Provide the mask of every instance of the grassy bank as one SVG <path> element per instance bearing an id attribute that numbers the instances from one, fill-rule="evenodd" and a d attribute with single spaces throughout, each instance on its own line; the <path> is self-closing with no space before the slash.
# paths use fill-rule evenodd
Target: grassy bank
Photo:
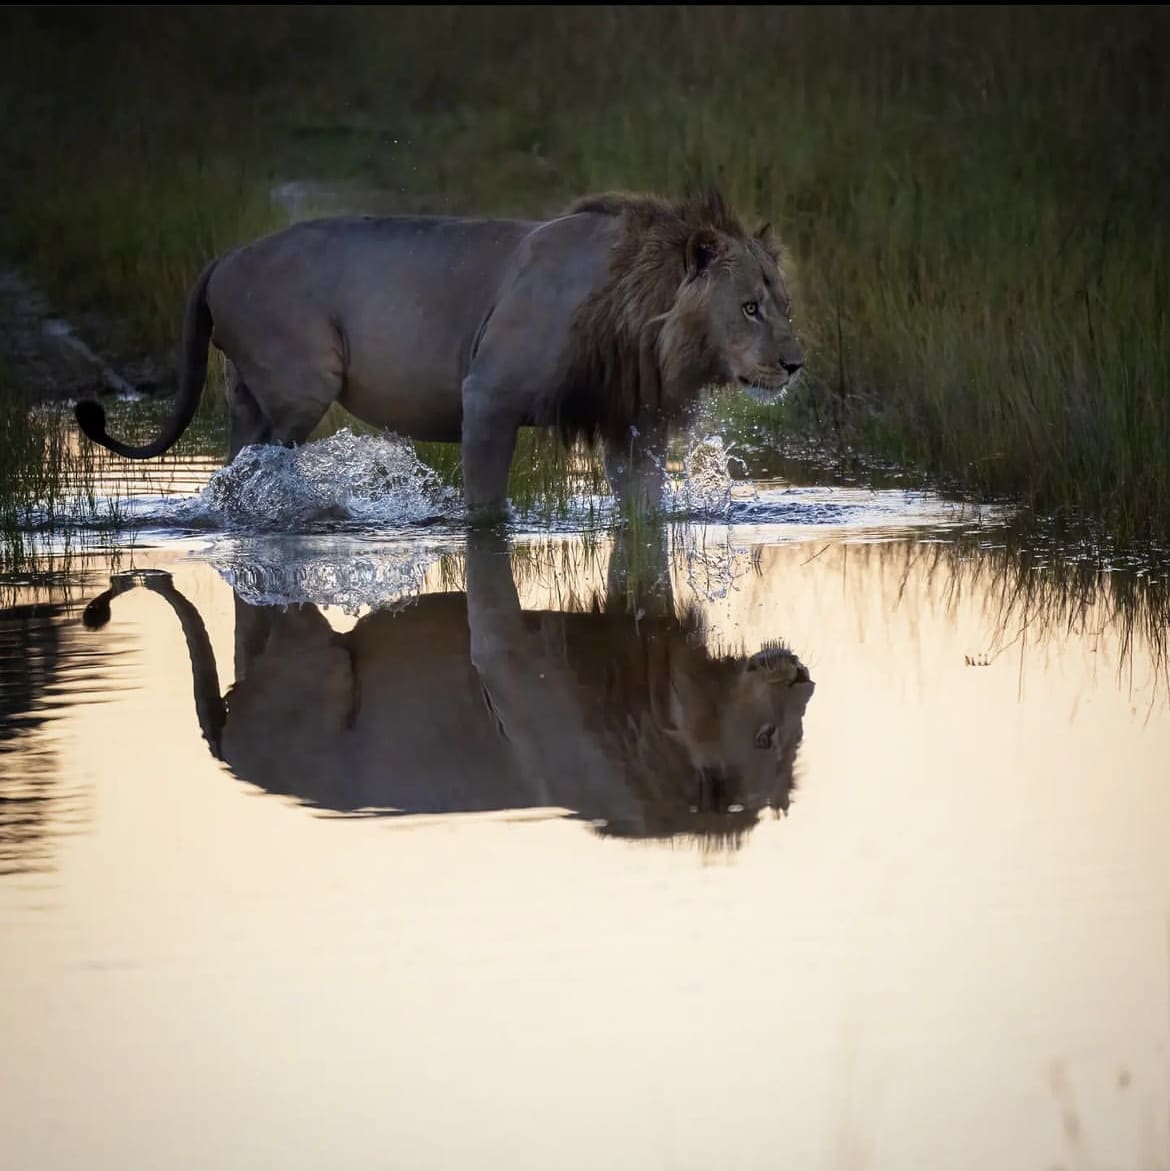
<path id="1" fill-rule="evenodd" d="M 0 187 L 0 252 L 23 263 L 67 308 L 107 308 L 125 324 L 129 342 L 157 349 L 173 344 L 188 283 L 208 256 L 285 220 L 268 191 L 281 180 L 310 177 L 381 189 L 402 209 L 548 214 L 582 191 L 615 186 L 678 191 L 695 178 L 716 176 L 738 205 L 779 225 L 801 272 L 800 323 L 813 358 L 803 393 L 777 424 L 899 460 L 980 495 L 1010 495 L 1050 511 L 1098 519 L 1122 540 L 1170 536 L 1170 129 L 1165 115 L 1170 14 L 1158 8 L 385 8 L 129 8 L 0 11 L 0 86 L 8 113 L 0 159 L 11 180 Z"/>

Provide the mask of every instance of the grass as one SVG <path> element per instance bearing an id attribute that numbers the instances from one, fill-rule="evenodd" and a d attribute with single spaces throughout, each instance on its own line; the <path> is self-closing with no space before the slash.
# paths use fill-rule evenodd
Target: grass
<path id="1" fill-rule="evenodd" d="M 584 497 L 591 499 L 608 491 L 601 463 L 589 452 L 576 447 L 566 452 L 553 433 L 524 427 L 520 432 L 509 475 L 508 498 L 519 513 L 531 519 L 547 523 L 565 516 L 574 501 Z M 420 459 L 437 470 L 445 483 L 459 489 L 462 484 L 459 447 L 453 444 L 415 443 Z"/>
<path id="2" fill-rule="evenodd" d="M 220 447 L 221 436 L 214 420 L 199 419 L 173 450 L 144 471 L 79 438 L 72 414 L 53 405 L 31 406 L 0 365 L 0 513 L 0 579 L 42 571 L 46 559 L 68 562 L 89 548 L 133 545 L 134 533 L 127 530 L 126 501 L 145 490 L 163 495 L 188 482 L 193 474 L 192 456 Z M 170 407 L 166 402 L 112 404 L 109 413 L 115 431 L 141 440 L 158 430 L 160 416 Z"/>
<path id="3" fill-rule="evenodd" d="M 780 415 L 737 421 L 778 437 L 798 431 L 837 451 L 875 454 L 978 497 L 1009 497 L 1069 519 L 1089 519 L 1122 542 L 1170 537 L 1170 128 L 1165 116 L 1170 13 L 1157 7 L 985 8 L 179 7 L 9 8 L 0 13 L 0 90 L 8 113 L 0 163 L 20 180 L 0 186 L 0 252 L 23 264 L 69 310 L 104 309 L 124 324 L 127 344 L 159 350 L 174 343 L 187 286 L 209 256 L 285 221 L 267 193 L 277 181 L 308 176 L 382 190 L 403 210 L 547 215 L 583 191 L 616 186 L 678 191 L 697 178 L 716 177 L 739 206 L 775 223 L 791 248 L 799 278 L 800 327 L 811 357 L 803 392 Z M 538 462 L 555 481 L 560 465 L 541 453 Z"/>
<path id="4" fill-rule="evenodd" d="M 7 371 L 0 366 L 0 450 L 5 454 L 0 461 L 0 572 L 7 571 L 24 562 L 37 548 L 36 530 L 52 527 L 55 522 L 96 506 L 89 486 L 93 483 L 94 451 L 88 446 L 79 446 L 73 440 L 71 423 L 55 411 L 30 409 L 23 396 L 17 392 Z"/>

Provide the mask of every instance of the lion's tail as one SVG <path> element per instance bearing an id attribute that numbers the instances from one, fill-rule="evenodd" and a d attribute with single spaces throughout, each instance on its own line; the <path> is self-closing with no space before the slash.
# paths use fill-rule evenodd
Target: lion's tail
<path id="1" fill-rule="evenodd" d="M 97 401 L 81 401 L 76 405 L 75 414 L 81 430 L 93 441 L 122 456 L 133 459 L 148 459 L 163 454 L 176 442 L 190 424 L 198 408 L 205 382 L 213 323 L 206 297 L 208 283 L 216 262 L 212 261 L 201 273 L 189 297 L 185 313 L 182 344 L 183 360 L 179 389 L 172 413 L 159 437 L 144 446 L 132 446 L 111 437 L 107 434 L 105 411 Z"/>
<path id="2" fill-rule="evenodd" d="M 84 608 L 82 619 L 84 625 L 92 630 L 100 629 L 110 621 L 112 599 L 138 586 L 142 586 L 158 594 L 166 600 L 179 619 L 189 652 L 192 667 L 196 712 L 200 728 L 214 755 L 221 759 L 221 739 L 227 716 L 226 703 L 221 696 L 214 650 L 202 618 L 194 604 L 175 588 L 169 571 L 147 570 L 136 573 L 118 573 L 111 578 L 111 588 L 95 598 Z"/>

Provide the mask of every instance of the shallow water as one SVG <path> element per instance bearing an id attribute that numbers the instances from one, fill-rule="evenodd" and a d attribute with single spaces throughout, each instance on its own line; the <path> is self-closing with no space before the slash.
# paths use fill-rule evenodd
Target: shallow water
<path id="1" fill-rule="evenodd" d="M 315 533 L 265 500 L 256 514 L 208 519 L 192 492 L 142 496 L 130 505 L 145 527 L 130 547 L 60 562 L 56 575 L 8 584 L 0 619 L 0 1121 L 5 1169 L 506 1168 L 1170 1168 L 1170 706 L 1161 626 L 1107 573 L 1068 583 L 1012 559 L 999 527 L 922 494 L 724 482 L 714 475 L 699 517 L 634 545 L 568 522 L 550 534 L 516 519 L 508 542 L 469 538 L 445 512 L 374 519 L 319 500 Z"/>

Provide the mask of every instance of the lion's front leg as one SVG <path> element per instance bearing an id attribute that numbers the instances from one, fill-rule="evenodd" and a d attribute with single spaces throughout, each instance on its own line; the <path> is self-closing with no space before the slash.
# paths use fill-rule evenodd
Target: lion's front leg
<path id="1" fill-rule="evenodd" d="M 626 822 L 639 816 L 637 806 L 596 732 L 597 716 L 564 655 L 563 636 L 549 639 L 547 627 L 526 622 L 512 571 L 508 543 L 498 534 L 481 530 L 468 535 L 466 573 L 470 657 L 483 689 L 484 700 L 508 745 L 526 787 L 524 805 L 559 807 L 592 816 L 588 811 L 605 811 L 606 816 Z"/>
<path id="2" fill-rule="evenodd" d="M 508 477 L 518 431 L 518 423 L 515 411 L 502 403 L 495 387 L 470 374 L 464 381 L 461 459 L 465 500 L 470 520 L 487 523 L 500 519 L 506 511 Z"/>
<path id="3" fill-rule="evenodd" d="M 650 423 L 643 429 L 634 426 L 624 444 L 607 439 L 604 451 L 605 470 L 619 507 L 627 518 L 653 518 L 661 512 L 666 481 L 666 428 L 659 423 Z"/>

